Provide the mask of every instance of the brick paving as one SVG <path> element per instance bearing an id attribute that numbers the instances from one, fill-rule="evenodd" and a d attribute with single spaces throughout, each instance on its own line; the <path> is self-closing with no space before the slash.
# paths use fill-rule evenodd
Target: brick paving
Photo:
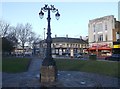
<path id="1" fill-rule="evenodd" d="M 58 71 L 58 81 L 55 86 L 60 87 L 120 87 L 118 83 L 120 79 L 119 79 L 112 77 L 100 75 L 99 74 L 89 73 L 73 71 Z M 28 71 L 26 72 L 12 74 L 8 73 L 2 73 L 2 87 L 40 87 L 39 76 L 40 72 L 40 68 L 42 61 L 41 59 L 37 58 L 33 58 L 29 67 Z"/>

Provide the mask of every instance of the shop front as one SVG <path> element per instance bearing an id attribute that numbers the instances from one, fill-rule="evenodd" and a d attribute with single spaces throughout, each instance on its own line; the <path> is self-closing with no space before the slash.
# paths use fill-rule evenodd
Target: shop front
<path id="1" fill-rule="evenodd" d="M 96 44 L 98 45 L 93 45 L 90 47 L 88 49 L 89 54 L 95 54 L 99 57 L 111 56 L 112 54 L 112 49 L 109 45 L 105 44 Z"/>
<path id="2" fill-rule="evenodd" d="M 113 48 L 112 51 L 113 49 L 113 54 L 120 54 L 120 42 L 113 42 Z"/>

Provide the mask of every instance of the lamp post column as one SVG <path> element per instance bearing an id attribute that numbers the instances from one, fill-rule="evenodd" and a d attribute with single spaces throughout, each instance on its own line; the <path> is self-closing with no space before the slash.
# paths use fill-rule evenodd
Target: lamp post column
<path id="1" fill-rule="evenodd" d="M 51 34 L 50 21 L 51 20 L 50 15 L 50 9 L 48 7 L 48 15 L 47 19 L 48 23 L 47 34 L 46 42 L 47 44 L 46 55 L 44 60 L 43 61 L 42 65 L 44 66 L 48 66 L 53 65 L 54 67 L 55 63 L 54 60 L 52 58 L 51 49 L 51 45 L 52 41 Z"/>
<path id="2" fill-rule="evenodd" d="M 47 40 L 46 38 L 47 46 L 47 50 L 46 55 L 48 55 L 47 58 L 48 56 L 49 60 L 52 60 L 51 47 L 52 40 L 51 35 L 50 20 L 51 20 L 50 15 L 50 9 L 48 9 L 48 19 L 47 17 L 48 22 L 47 35 Z"/>
<path id="3" fill-rule="evenodd" d="M 40 18 L 43 18 L 44 13 L 43 14 L 43 10 L 45 12 L 48 11 L 48 15 L 47 19 L 48 23 L 47 33 L 47 37 L 45 42 L 47 43 L 47 47 L 45 57 L 42 63 L 40 76 L 40 80 L 41 84 L 53 82 L 55 82 L 57 78 L 57 67 L 55 62 L 52 57 L 51 45 L 52 41 L 51 34 L 50 22 L 51 18 L 50 15 L 50 11 L 54 12 L 58 12 L 55 14 L 57 21 L 59 19 L 60 15 L 58 11 L 58 9 L 54 8 L 54 5 L 51 5 L 51 9 L 48 5 L 45 5 L 45 7 L 41 8 L 41 10 L 39 14 Z"/>

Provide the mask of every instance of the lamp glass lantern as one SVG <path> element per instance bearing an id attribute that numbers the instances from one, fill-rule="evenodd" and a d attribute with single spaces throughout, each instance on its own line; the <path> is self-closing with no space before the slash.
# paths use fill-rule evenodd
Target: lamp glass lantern
<path id="1" fill-rule="evenodd" d="M 58 11 L 55 15 L 56 19 L 59 20 L 60 16 L 59 12 Z"/>
<path id="2" fill-rule="evenodd" d="M 44 12 L 43 14 L 42 9 L 39 14 L 39 17 L 42 19 L 44 15 Z"/>

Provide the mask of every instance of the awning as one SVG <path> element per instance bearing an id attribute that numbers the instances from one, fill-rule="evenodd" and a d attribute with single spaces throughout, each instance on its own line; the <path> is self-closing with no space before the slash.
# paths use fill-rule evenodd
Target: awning
<path id="1" fill-rule="evenodd" d="M 112 50 L 112 48 L 102 47 L 100 48 L 97 49 L 99 50 Z"/>
<path id="2" fill-rule="evenodd" d="M 93 50 L 112 50 L 112 48 L 104 47 L 95 48 L 97 47 L 92 47 L 87 49 L 88 51 Z"/>
<path id="3" fill-rule="evenodd" d="M 96 50 L 96 48 L 94 47 L 89 48 L 87 49 L 88 51 L 91 50 Z"/>

